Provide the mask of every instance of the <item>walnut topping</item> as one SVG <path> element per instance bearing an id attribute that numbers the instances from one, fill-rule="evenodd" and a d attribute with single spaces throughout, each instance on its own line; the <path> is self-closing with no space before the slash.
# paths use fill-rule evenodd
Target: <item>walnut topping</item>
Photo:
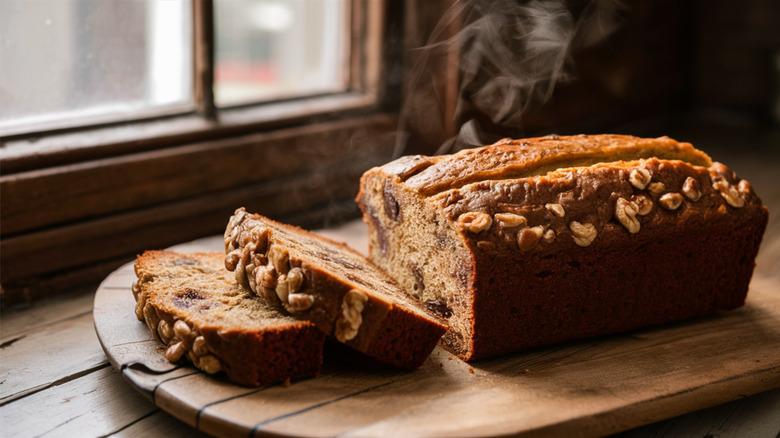
<path id="1" fill-rule="evenodd" d="M 198 358 L 196 365 L 203 371 L 209 374 L 214 374 L 220 370 L 221 366 L 219 360 L 215 356 L 211 355 L 205 355 Z"/>
<path id="2" fill-rule="evenodd" d="M 225 262 L 225 266 L 227 270 L 234 271 L 236 267 L 240 260 L 240 256 L 241 252 L 235 249 L 226 254 Z"/>
<path id="3" fill-rule="evenodd" d="M 202 356 L 209 352 L 204 336 L 197 336 L 193 342 L 192 346 L 192 350 L 195 355 Z"/>
<path id="4" fill-rule="evenodd" d="M 722 175 L 714 175 L 712 178 L 712 182 L 713 188 L 717 190 L 730 206 L 737 208 L 743 207 L 745 202 L 743 198 L 735 187 L 728 183 L 728 182 Z"/>
<path id="5" fill-rule="evenodd" d="M 168 322 L 163 319 L 161 319 L 158 325 L 157 331 L 159 336 L 162 341 L 167 344 L 173 338 L 174 334 L 173 330 Z"/>
<path id="6" fill-rule="evenodd" d="M 251 289 L 251 286 L 249 284 L 245 269 L 246 267 L 244 263 L 240 262 L 235 266 L 234 275 L 237 283 L 246 289 Z"/>
<path id="7" fill-rule="evenodd" d="M 257 284 L 265 288 L 271 289 L 275 287 L 276 281 L 276 272 L 275 268 L 271 264 L 266 266 L 260 266 L 255 269 L 256 284 Z"/>
<path id="8" fill-rule="evenodd" d="M 517 214 L 511 213 L 498 213 L 494 216 L 496 221 L 501 226 L 505 228 L 511 228 L 521 226 L 525 226 L 527 222 L 525 217 Z"/>
<path id="9" fill-rule="evenodd" d="M 315 299 L 313 295 L 302 293 L 289 293 L 288 299 L 289 305 L 285 307 L 292 312 L 297 312 L 304 311 L 312 307 Z"/>
<path id="10" fill-rule="evenodd" d="M 155 338 L 159 339 L 159 335 L 157 331 L 158 326 L 159 322 L 159 317 L 154 307 L 150 304 L 146 304 L 143 308 L 142 312 L 144 320 Z"/>
<path id="11" fill-rule="evenodd" d="M 583 224 L 573 220 L 569 225 L 570 231 L 571 229 L 573 239 L 576 244 L 583 247 L 589 246 L 597 236 L 597 231 L 594 225 L 587 223 Z"/>
<path id="12" fill-rule="evenodd" d="M 543 234 L 543 239 L 546 243 L 550 243 L 554 241 L 556 237 L 556 234 L 554 230 L 550 229 L 549 229 Z"/>
<path id="13" fill-rule="evenodd" d="M 750 194 L 751 190 L 751 185 L 748 181 L 743 179 L 738 183 L 737 188 L 738 191 L 743 194 L 746 195 Z"/>
<path id="14" fill-rule="evenodd" d="M 173 327 L 175 335 L 178 339 L 187 339 L 191 336 L 192 331 L 189 325 L 185 321 L 180 319 L 175 322 Z"/>
<path id="15" fill-rule="evenodd" d="M 700 199 L 702 194 L 700 188 L 699 182 L 693 177 L 688 177 L 684 182 L 682 188 L 682 193 L 689 199 L 694 202 Z"/>
<path id="16" fill-rule="evenodd" d="M 164 356 L 167 360 L 171 362 L 175 362 L 179 360 L 185 354 L 187 350 L 185 345 L 181 341 L 172 344 L 168 346 L 164 354 Z"/>
<path id="17" fill-rule="evenodd" d="M 489 215 L 483 212 L 468 212 L 458 216 L 457 222 L 461 229 L 464 229 L 476 234 L 488 229 L 489 229 L 492 224 L 492 219 Z"/>
<path id="18" fill-rule="evenodd" d="M 543 235 L 544 231 L 544 226 L 541 225 L 533 227 L 527 227 L 518 233 L 517 242 L 518 240 L 518 246 L 520 250 L 525 251 L 532 249 Z"/>
<path id="19" fill-rule="evenodd" d="M 556 216 L 560 218 L 564 217 L 565 215 L 565 211 L 564 207 L 560 204 L 556 203 L 549 203 L 545 205 L 545 208 L 551 212 Z"/>
<path id="20" fill-rule="evenodd" d="M 344 295 L 341 306 L 341 314 L 337 320 L 334 327 L 334 336 L 341 342 L 345 342 L 354 339 L 357 335 L 362 322 L 362 313 L 365 304 L 369 299 L 363 292 L 353 289 Z"/>
<path id="21" fill-rule="evenodd" d="M 275 288 L 275 292 L 279 299 L 283 303 L 287 303 L 290 292 L 289 291 L 289 285 L 287 279 L 287 274 L 282 274 L 277 278 L 277 282 Z"/>
<path id="22" fill-rule="evenodd" d="M 286 274 L 290 271 L 289 260 L 289 252 L 285 249 L 274 246 L 269 249 L 267 257 L 272 264 L 278 274 Z"/>
<path id="23" fill-rule="evenodd" d="M 144 309 L 146 302 L 146 295 L 142 293 L 140 285 L 142 281 L 140 278 L 133 283 L 132 290 L 135 300 L 136 300 L 135 311 L 136 316 L 139 321 L 143 321 L 144 319 L 143 309 Z"/>
<path id="24" fill-rule="evenodd" d="M 679 193 L 675 193 L 671 192 L 672 193 L 667 193 L 663 195 L 659 198 L 659 204 L 663 207 L 668 210 L 675 210 L 681 206 L 683 199 Z"/>
<path id="25" fill-rule="evenodd" d="M 252 252 L 264 253 L 267 251 L 271 233 L 271 229 L 258 225 L 251 229 L 249 233 L 252 240 L 251 241 L 254 245 L 254 251 Z"/>
<path id="26" fill-rule="evenodd" d="M 654 182 L 650 184 L 649 183 L 648 189 L 651 193 L 658 194 L 663 192 L 666 190 L 665 185 L 661 182 Z"/>
<path id="27" fill-rule="evenodd" d="M 246 210 L 242 207 L 235 211 L 233 216 L 229 220 L 228 225 L 224 234 L 224 240 L 226 252 L 232 251 L 236 249 L 239 237 L 239 226 L 244 221 L 247 216 Z"/>
<path id="28" fill-rule="evenodd" d="M 279 298 L 275 290 L 275 286 L 271 287 L 259 286 L 255 293 L 265 299 L 268 303 L 272 305 L 277 306 L 281 305 Z"/>
<path id="29" fill-rule="evenodd" d="M 636 168 L 632 169 L 629 175 L 629 181 L 636 189 L 642 190 L 646 188 L 651 180 L 651 176 L 650 172 L 646 169 L 642 168 Z"/>
<path id="30" fill-rule="evenodd" d="M 645 195 L 642 194 L 638 195 L 633 195 L 629 200 L 636 205 L 638 209 L 637 214 L 641 216 L 645 216 L 651 212 L 654 204 L 651 198 Z"/>
<path id="31" fill-rule="evenodd" d="M 483 250 L 487 250 L 494 249 L 496 245 L 495 244 L 494 242 L 490 241 L 478 241 L 477 244 L 478 248 L 482 249 Z"/>
<path id="32" fill-rule="evenodd" d="M 640 225 L 639 221 L 636 217 L 639 211 L 639 207 L 633 202 L 629 201 L 624 198 L 619 198 L 616 203 L 615 210 L 615 216 L 622 225 L 632 234 L 637 233 L 640 229 Z"/>
<path id="33" fill-rule="evenodd" d="M 156 329 L 152 331 L 156 338 L 161 339 L 166 346 L 164 354 L 165 359 L 171 362 L 176 362 L 186 355 L 196 367 L 210 374 L 216 373 L 222 369 L 221 363 L 217 357 L 212 356 L 206 340 L 200 333 L 197 327 L 192 327 L 182 319 L 175 319 L 172 325 L 165 319 L 151 306 L 146 306 L 144 313 L 147 325 L 152 326 L 153 321 L 159 320 Z"/>

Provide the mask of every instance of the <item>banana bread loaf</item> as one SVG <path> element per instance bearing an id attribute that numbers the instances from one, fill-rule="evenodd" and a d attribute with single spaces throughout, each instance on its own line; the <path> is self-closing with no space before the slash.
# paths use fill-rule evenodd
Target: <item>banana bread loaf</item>
<path id="1" fill-rule="evenodd" d="M 255 386 L 318 374 L 322 363 L 324 336 L 313 324 L 283 314 L 260 298 L 251 294 L 236 284 L 233 274 L 224 269 L 224 252 L 181 254 L 170 251 L 147 251 L 137 258 L 135 269 L 138 278 L 133 287 L 138 319 L 146 322 L 155 338 L 165 345 L 165 358 L 174 363 L 186 356 L 198 368 L 210 374 L 223 370 L 231 380 L 242 385 Z"/>
<path id="2" fill-rule="evenodd" d="M 743 305 L 768 213 L 749 183 L 689 144 L 667 138 L 645 139 L 620 135 L 583 135 L 510 140 L 445 156 L 408 156 L 365 172 L 357 199 L 369 229 L 370 258 L 399 281 L 402 288 L 448 320 L 450 328 L 441 341 L 444 346 L 465 360 L 471 360 L 567 340 L 625 331 L 648 325 L 674 321 Z"/>
<path id="3" fill-rule="evenodd" d="M 239 284 L 263 297 L 269 302 L 282 307 L 296 317 L 312 321 L 322 331 L 351 347 L 383 362 L 402 367 L 413 368 L 420 366 L 428 356 L 446 330 L 446 326 L 441 319 L 399 289 L 396 283 L 363 256 L 345 245 L 293 226 L 282 224 L 258 215 L 251 215 L 241 208 L 231 218 L 225 233 L 226 256 L 224 265 L 234 272 Z"/>

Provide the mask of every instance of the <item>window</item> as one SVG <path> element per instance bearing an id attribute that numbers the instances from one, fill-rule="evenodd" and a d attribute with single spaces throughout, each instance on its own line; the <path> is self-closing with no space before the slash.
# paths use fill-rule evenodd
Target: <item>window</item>
<path id="1" fill-rule="evenodd" d="M 186 0 L 105 2 L 100 0 L 6 0 L 0 6 L 0 82 L 5 103 L 0 110 L 0 134 L 25 133 L 49 128 L 68 127 L 195 111 L 195 94 L 205 92 L 193 89 L 194 68 L 213 69 L 213 97 L 215 106 L 223 107 L 348 91 L 350 83 L 349 54 L 351 9 L 349 0 L 224 0 L 213 2 L 193 2 Z M 193 53 L 214 45 L 213 65 L 194 65 Z M 201 33 L 193 40 L 193 19 L 213 21 L 213 32 Z M 197 83 L 199 87 L 212 88 L 211 81 Z M 200 13 L 195 18 L 193 7 Z"/>
<path id="2" fill-rule="evenodd" d="M 219 107 L 300 96 L 345 91 L 348 86 L 348 62 L 349 51 L 347 33 L 348 12 L 346 0 L 307 1 L 299 0 L 234 0 L 215 3 L 216 48 L 215 53 L 215 103 Z"/>
<path id="3" fill-rule="evenodd" d="M 361 172 L 390 158 L 395 143 L 402 49 L 385 50 L 385 41 L 403 42 L 403 3 L 378 0 L 185 0 L 105 2 L 98 0 L 5 0 L 0 1 L 0 129 L 0 267 L 1 292 L 5 304 L 100 278 L 144 249 L 159 248 L 222 231 L 229 215 L 239 206 L 290 222 L 312 226 L 356 214 L 353 200 Z"/>
<path id="4" fill-rule="evenodd" d="M 4 0 L 0 6 L 0 81 L 4 104 L 0 109 L 0 133 L 27 132 L 53 127 L 67 127 L 192 110 L 192 14 L 189 3 L 183 0 L 106 2 L 97 0 Z"/>

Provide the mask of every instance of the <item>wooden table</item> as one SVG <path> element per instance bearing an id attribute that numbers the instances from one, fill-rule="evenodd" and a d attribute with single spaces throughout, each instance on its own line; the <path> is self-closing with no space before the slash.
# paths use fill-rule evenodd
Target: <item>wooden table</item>
<path id="1" fill-rule="evenodd" d="M 201 432 L 157 407 L 125 380 L 109 362 L 98 340 L 93 322 L 93 306 L 97 285 L 40 301 L 31 305 L 3 310 L 0 321 L 0 437 L 64 436 L 203 436 Z M 675 395 L 677 401 L 671 410 L 665 411 L 656 405 L 649 411 L 643 411 L 641 405 L 625 416 L 626 422 L 604 428 L 596 416 L 577 423 L 577 433 L 585 436 L 612 432 L 624 437 L 735 436 L 775 438 L 780 430 L 780 390 L 773 376 L 765 389 L 753 382 L 745 391 L 756 394 L 747 396 L 739 391 L 723 394 L 713 391 Z M 775 303 L 780 290 L 780 186 L 777 182 L 777 161 L 732 157 L 731 161 L 722 159 L 751 181 L 770 209 L 770 224 L 763 243 L 753 284 L 761 301 Z M 354 222 L 325 232 L 357 245 L 361 240 L 359 223 Z M 463 368 L 468 374 L 470 366 L 439 353 L 433 360 L 442 367 Z M 500 364 L 478 365 L 474 367 L 479 377 L 490 379 L 490 373 L 499 372 Z M 366 433 L 399 434 L 403 429 L 376 426 L 363 429 Z M 213 245 L 220 239 L 212 238 L 186 245 L 183 249 Z M 428 430 L 431 435 L 441 435 L 448 428 Z M 780 374 L 780 368 L 763 372 L 770 376 Z M 569 345 L 553 351 L 566 351 L 576 347 Z M 313 400 L 308 410 L 317 410 L 317 402 Z M 486 394 L 485 404 L 497 403 Z M 509 421 L 514 414 L 507 412 L 502 415 Z M 647 425 L 641 425 L 660 418 L 667 419 Z M 716 403 L 722 404 L 688 413 Z M 681 397 L 690 403 L 679 403 Z M 528 370 L 531 379 L 535 370 Z M 479 434 L 472 430 L 465 434 Z"/>

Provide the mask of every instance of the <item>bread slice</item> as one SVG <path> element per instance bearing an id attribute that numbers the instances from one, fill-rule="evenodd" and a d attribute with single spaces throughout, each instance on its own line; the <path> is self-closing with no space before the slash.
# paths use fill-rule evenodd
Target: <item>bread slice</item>
<path id="1" fill-rule="evenodd" d="M 210 374 L 223 370 L 231 380 L 241 385 L 254 386 L 317 375 L 321 367 L 324 336 L 313 324 L 284 314 L 236 284 L 233 274 L 224 269 L 224 252 L 180 254 L 170 251 L 146 251 L 136 259 L 135 271 L 138 278 L 133 287 L 138 319 L 146 322 L 153 335 L 166 346 L 165 357 L 173 363 L 186 356 L 198 368 Z"/>
<path id="2" fill-rule="evenodd" d="M 499 141 L 495 144 L 443 156 L 407 156 L 364 173 L 358 200 L 369 229 L 370 258 L 399 282 L 402 288 L 448 318 L 450 329 L 443 339 L 444 346 L 464 359 L 471 360 L 574 339 L 619 332 L 739 307 L 744 301 L 769 213 L 748 182 L 688 143 L 666 138 L 640 138 L 623 135 L 580 135 Z"/>
<path id="3" fill-rule="evenodd" d="M 226 267 L 234 271 L 238 283 L 299 318 L 309 320 L 325 333 L 353 348 L 386 363 L 401 367 L 414 368 L 421 365 L 433 349 L 447 328 L 443 320 L 427 310 L 421 303 L 405 294 L 394 281 L 360 254 L 345 245 L 299 228 L 279 223 L 259 215 L 251 215 L 240 207 L 230 220 L 225 233 Z"/>

